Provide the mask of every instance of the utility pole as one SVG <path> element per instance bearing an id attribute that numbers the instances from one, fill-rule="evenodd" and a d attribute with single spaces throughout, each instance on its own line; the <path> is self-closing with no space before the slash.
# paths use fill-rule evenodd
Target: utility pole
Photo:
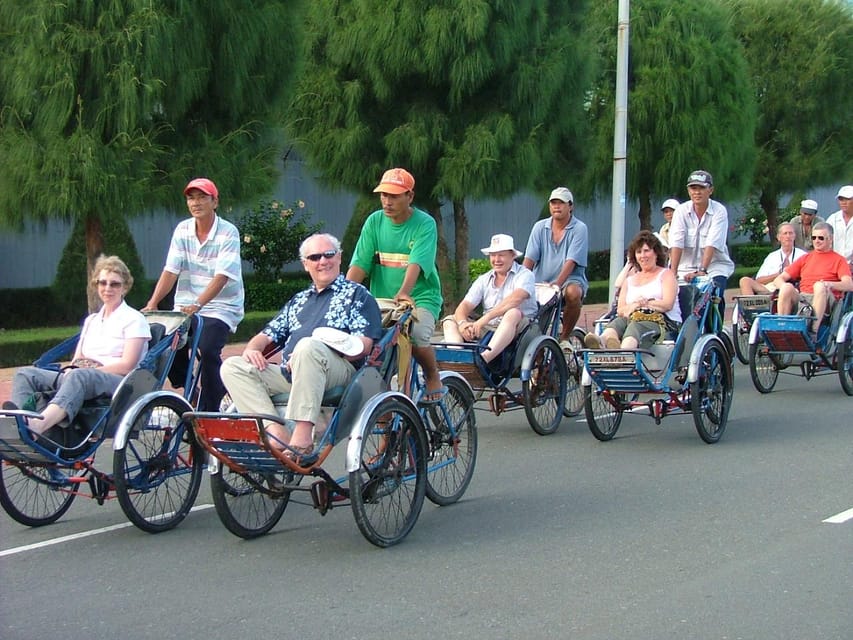
<path id="1" fill-rule="evenodd" d="M 626 188 L 627 140 L 627 103 L 628 81 L 629 31 L 629 0 L 618 0 L 617 64 L 616 73 L 614 147 L 610 255 L 610 277 L 609 300 L 613 299 L 615 292 L 615 281 L 624 264 Z"/>

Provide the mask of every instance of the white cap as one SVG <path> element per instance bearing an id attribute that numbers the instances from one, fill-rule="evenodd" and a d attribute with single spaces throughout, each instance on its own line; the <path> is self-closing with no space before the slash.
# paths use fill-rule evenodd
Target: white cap
<path id="1" fill-rule="evenodd" d="M 553 190 L 549 198 L 549 202 L 555 199 L 560 200 L 567 203 L 573 203 L 573 195 L 571 191 L 567 188 L 563 187 L 558 187 Z"/>
<path id="2" fill-rule="evenodd" d="M 845 185 L 840 188 L 836 197 L 839 198 L 845 198 L 849 199 L 853 198 L 853 185 Z"/>
<path id="3" fill-rule="evenodd" d="M 800 211 L 806 211 L 813 214 L 817 212 L 818 208 L 818 203 L 814 200 L 809 199 L 801 200 Z"/>
<path id="4" fill-rule="evenodd" d="M 665 200 L 661 206 L 661 210 L 669 208 L 673 209 L 673 210 L 677 208 L 680 204 L 678 200 L 670 198 L 670 199 Z"/>
<path id="5" fill-rule="evenodd" d="M 315 328 L 312 333 L 312 337 L 319 340 L 331 348 L 346 356 L 357 356 L 364 350 L 364 343 L 357 337 L 343 331 L 333 328 L 324 326 Z"/>
<path id="6" fill-rule="evenodd" d="M 503 234 L 497 234 L 492 236 L 490 246 L 480 249 L 482 253 L 487 255 L 502 251 L 513 251 L 516 257 L 522 256 L 522 252 L 514 248 L 514 241 L 511 235 Z"/>

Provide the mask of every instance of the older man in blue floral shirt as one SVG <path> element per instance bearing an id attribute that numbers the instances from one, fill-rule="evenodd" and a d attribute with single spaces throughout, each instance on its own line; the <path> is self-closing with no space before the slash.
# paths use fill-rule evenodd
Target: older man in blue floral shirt
<path id="1" fill-rule="evenodd" d="M 301 260 L 312 281 L 312 285 L 294 296 L 267 325 L 264 329 L 249 341 L 241 356 L 234 356 L 224 362 L 221 369 L 222 379 L 239 412 L 276 415 L 271 396 L 290 392 L 285 418 L 295 422 L 292 434 L 277 423 L 268 422 L 267 433 L 300 457 L 310 455 L 312 448 L 312 429 L 318 420 L 323 395 L 326 390 L 347 384 L 381 335 L 381 316 L 377 302 L 365 287 L 345 279 L 341 272 L 341 250 L 339 240 L 328 234 L 315 234 L 306 239 L 300 247 Z M 351 335 L 356 340 L 337 349 L 311 335 L 319 327 L 331 327 Z M 281 347 L 282 367 L 270 366 L 263 353 L 272 342 Z"/>

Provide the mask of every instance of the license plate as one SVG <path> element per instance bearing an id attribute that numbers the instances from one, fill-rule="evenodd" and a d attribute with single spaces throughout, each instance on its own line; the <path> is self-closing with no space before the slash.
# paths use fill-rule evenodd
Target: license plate
<path id="1" fill-rule="evenodd" d="M 601 367 L 616 367 L 633 366 L 636 361 L 634 353 L 597 353 L 595 354 L 590 354 L 588 361 L 590 365 L 595 365 Z"/>

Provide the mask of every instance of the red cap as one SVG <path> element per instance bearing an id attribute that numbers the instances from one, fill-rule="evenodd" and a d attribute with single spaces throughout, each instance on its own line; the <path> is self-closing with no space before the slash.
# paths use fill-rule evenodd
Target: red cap
<path id="1" fill-rule="evenodd" d="M 372 191 L 377 192 L 382 192 L 394 194 L 401 194 L 414 189 L 415 181 L 413 177 L 407 170 L 400 168 L 394 168 L 387 171 L 383 174 L 380 184 Z"/>
<path id="2" fill-rule="evenodd" d="M 190 190 L 195 189 L 199 190 L 206 194 L 211 196 L 214 198 L 218 198 L 218 190 L 215 184 L 210 180 L 206 178 L 197 178 L 190 181 L 185 188 L 183 192 L 185 196 Z"/>

